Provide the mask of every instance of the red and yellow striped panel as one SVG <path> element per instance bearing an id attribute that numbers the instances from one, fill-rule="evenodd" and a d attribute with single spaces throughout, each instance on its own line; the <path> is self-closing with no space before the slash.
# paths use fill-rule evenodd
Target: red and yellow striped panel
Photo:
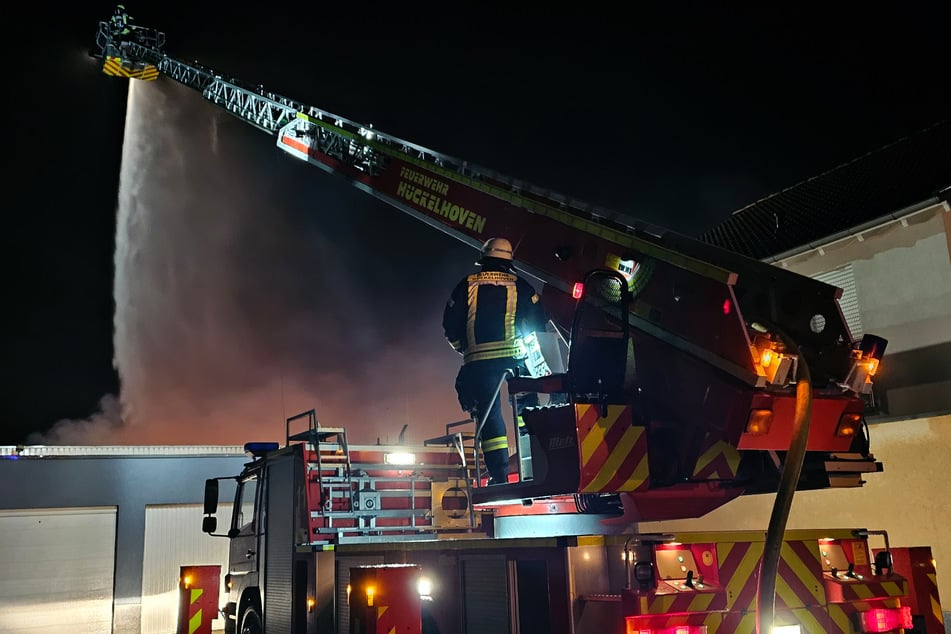
<path id="1" fill-rule="evenodd" d="M 377 608 L 376 621 L 376 627 L 373 631 L 374 634 L 396 634 L 399 624 L 394 621 L 396 610 L 388 610 L 389 606 L 380 606 Z"/>
<path id="2" fill-rule="evenodd" d="M 938 631 L 944 626 L 943 611 L 941 606 L 936 578 L 936 572 L 932 570 L 925 575 L 929 581 L 928 587 L 930 602 L 929 607 L 922 606 L 922 611 L 925 611 L 925 619 L 928 625 Z"/>
<path id="3" fill-rule="evenodd" d="M 203 611 L 201 606 L 198 602 L 204 592 L 202 588 L 190 588 L 189 607 L 188 634 L 195 634 L 201 628 L 202 624 Z M 206 630 L 210 631 L 210 621 L 209 626 Z"/>
<path id="4" fill-rule="evenodd" d="M 719 563 L 719 575 L 720 583 L 726 588 L 727 608 L 733 612 L 751 611 L 755 612 L 756 606 L 757 584 L 757 573 L 763 550 L 763 543 L 747 541 L 735 542 L 723 541 L 717 543 L 717 556 Z"/>
<path id="5" fill-rule="evenodd" d="M 847 633 L 852 631 L 852 615 L 856 611 L 846 604 L 829 604 L 827 608 L 831 623 L 838 629 L 834 631 Z"/>
<path id="6" fill-rule="evenodd" d="M 842 602 L 852 602 L 891 597 L 900 597 L 908 595 L 908 585 L 906 580 L 902 579 L 898 581 L 854 581 L 840 584 L 842 598 Z"/>
<path id="7" fill-rule="evenodd" d="M 157 79 L 159 72 L 157 67 L 153 65 L 147 64 L 140 67 L 130 68 L 123 65 L 122 59 L 116 56 L 106 56 L 103 66 L 103 73 L 112 76 L 149 81 Z"/>
<path id="8" fill-rule="evenodd" d="M 672 594 L 661 594 L 641 595 L 638 599 L 638 612 L 642 615 L 697 613 L 722 610 L 726 608 L 726 596 L 723 590 L 704 592 L 683 592 Z"/>
<path id="9" fill-rule="evenodd" d="M 581 463 L 579 492 L 587 493 L 640 491 L 648 488 L 649 469 L 647 450 L 647 440 L 644 428 L 633 426 L 630 406 L 620 405 L 607 405 L 607 416 L 601 418 L 600 406 L 595 404 L 575 404 L 575 411 Z"/>
<path id="10" fill-rule="evenodd" d="M 776 607 L 796 608 L 814 605 L 825 605 L 826 598 L 820 554 L 815 540 L 787 540 L 782 543 L 776 588 Z"/>
<path id="11" fill-rule="evenodd" d="M 740 454 L 734 447 L 722 440 L 712 442 L 708 439 L 709 446 L 705 447 L 697 461 L 693 475 L 693 479 L 706 480 L 733 480 L 736 476 L 740 461 Z"/>

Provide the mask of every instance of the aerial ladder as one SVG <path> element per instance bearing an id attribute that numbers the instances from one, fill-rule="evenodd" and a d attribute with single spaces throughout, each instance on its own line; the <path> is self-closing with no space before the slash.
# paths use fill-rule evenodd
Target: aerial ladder
<path id="1" fill-rule="evenodd" d="M 163 51 L 164 34 L 137 27 L 135 37 L 122 37 L 101 21 L 97 37 L 103 73 L 150 80 L 156 72 L 199 92 L 205 100 L 273 137 L 279 149 L 326 172 L 343 177 L 360 190 L 477 249 L 490 237 L 507 237 L 515 247 L 516 268 L 540 281 L 542 301 L 556 328 L 569 344 L 565 371 L 538 377 L 504 377 L 510 395 L 531 392 L 550 395 L 549 404 L 523 412 L 531 441 L 523 450 L 532 460 L 532 469 L 512 474 L 509 484 L 474 488 L 473 503 L 504 508 L 507 502 L 544 498 L 570 501 L 580 511 L 623 505 L 625 519 L 644 521 L 699 517 L 741 495 L 864 485 L 864 475 L 883 470 L 871 452 L 865 413 L 874 375 L 887 341 L 869 334 L 854 341 L 838 304 L 838 288 L 447 155 L 321 109 L 171 57 Z"/>

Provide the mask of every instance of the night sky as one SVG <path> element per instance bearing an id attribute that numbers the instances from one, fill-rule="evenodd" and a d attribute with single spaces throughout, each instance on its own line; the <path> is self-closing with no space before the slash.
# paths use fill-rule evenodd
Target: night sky
<path id="1" fill-rule="evenodd" d="M 1 444 L 29 442 L 211 442 L 236 421 L 249 432 L 220 439 L 223 444 L 241 444 L 254 428 L 277 440 L 284 416 L 313 406 L 328 414 L 327 424 L 354 425 L 368 439 L 395 434 L 408 422 L 419 440 L 461 416 L 451 387 L 457 361 L 437 326 L 444 300 L 456 278 L 472 270 L 475 252 L 309 166 L 290 162 L 267 136 L 205 105 L 197 94 L 162 78 L 130 96 L 127 81 L 102 76 L 88 55 L 98 21 L 110 16 L 112 4 L 83 3 L 38 23 L 36 15 L 9 17 L 22 33 L 8 50 L 7 129 L 14 141 L 6 162 L 13 199 L 8 206 L 6 331 Z M 683 233 L 695 234 L 725 219 L 732 211 L 948 117 L 947 14 L 916 2 L 836 13 L 797 4 L 787 12 L 686 3 L 618 10 L 584 3 L 585 12 L 543 13 L 484 4 L 381 4 L 285 7 L 278 16 L 244 13 L 209 4 L 125 3 L 137 22 L 167 31 L 167 53 L 347 117 L 418 144 Z M 122 228 L 120 173 L 127 199 L 148 209 L 147 223 Z M 117 256 L 117 236 L 138 241 L 126 259 Z M 127 113 L 136 143 L 123 148 Z M 263 410 L 268 423 L 250 423 Z M 105 419 L 107 433 L 91 433 Z"/>

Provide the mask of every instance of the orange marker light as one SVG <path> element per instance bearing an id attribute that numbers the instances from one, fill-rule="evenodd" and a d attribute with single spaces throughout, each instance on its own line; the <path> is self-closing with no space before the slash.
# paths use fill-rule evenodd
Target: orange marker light
<path id="1" fill-rule="evenodd" d="M 862 423 L 862 415 L 858 413 L 846 413 L 841 416 L 835 432 L 836 436 L 845 437 L 850 437 L 856 435 Z"/>
<path id="2" fill-rule="evenodd" d="M 768 433 L 770 428 L 773 415 L 772 410 L 764 409 L 755 409 L 751 410 L 745 432 L 754 435 L 764 435 Z"/>

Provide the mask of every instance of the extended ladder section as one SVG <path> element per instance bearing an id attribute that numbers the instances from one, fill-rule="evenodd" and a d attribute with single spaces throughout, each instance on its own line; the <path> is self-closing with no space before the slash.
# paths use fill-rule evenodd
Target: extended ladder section
<path id="1" fill-rule="evenodd" d="M 278 148 L 325 171 L 346 177 L 354 186 L 462 242 L 478 248 L 487 237 L 505 236 L 515 244 L 517 266 L 545 283 L 545 302 L 554 319 L 566 332 L 571 322 L 571 288 L 593 269 L 608 269 L 625 275 L 635 299 L 628 317 L 634 327 L 678 352 L 717 366 L 719 371 L 759 388 L 776 377 L 759 366 L 751 350 L 753 336 L 746 324 L 759 323 L 773 332 L 772 325 L 796 341 L 809 363 L 815 382 L 844 381 L 851 366 L 850 347 L 852 340 L 837 303 L 838 288 L 718 248 L 600 207 L 415 144 L 321 109 L 223 75 L 198 63 L 188 64 L 166 55 L 160 46 L 109 37 L 108 23 L 102 22 L 99 39 L 102 52 L 130 66 L 148 64 L 170 78 L 200 92 L 206 100 L 276 138 Z"/>
<path id="2" fill-rule="evenodd" d="M 343 428 L 320 426 L 314 410 L 288 418 L 287 443 L 303 443 L 302 453 L 305 471 L 305 494 L 307 498 L 309 545 L 330 547 L 334 544 L 378 540 L 379 536 L 404 540 L 437 539 L 442 535 L 472 532 L 479 528 L 479 519 L 472 509 L 470 475 L 472 466 L 461 446 L 452 441 L 446 446 L 370 445 L 349 445 Z M 294 432 L 291 425 L 306 420 L 306 430 Z"/>
<path id="3" fill-rule="evenodd" d="M 201 93 L 206 100 L 272 136 L 281 151 L 346 180 L 364 192 L 475 248 L 491 237 L 505 237 L 514 244 L 516 267 L 543 282 L 542 302 L 560 333 L 572 332 L 566 372 L 555 380 L 509 385 L 509 392 L 557 396 L 561 405 L 524 416 L 531 439 L 518 445 L 519 490 L 475 491 L 476 503 L 570 495 L 597 496 L 623 494 L 636 501 L 641 520 L 700 516 L 738 495 L 776 492 L 795 429 L 809 429 L 799 489 L 862 486 L 864 474 L 882 470 L 870 452 L 864 401 L 887 342 L 870 335 L 854 342 L 838 304 L 840 288 L 742 256 L 432 150 L 334 114 L 164 54 L 159 33 L 116 36 L 102 22 L 99 39 L 104 69 L 148 67 Z M 366 534 L 386 526 L 408 531 L 431 530 L 433 510 L 415 498 L 428 485 L 418 469 L 392 469 L 379 457 L 362 459 L 339 429 L 318 427 L 307 440 L 312 451 L 314 529 L 329 534 Z M 397 473 L 420 481 L 404 490 L 388 490 L 378 478 Z M 797 385 L 809 382 L 809 427 L 796 422 L 796 411 L 807 411 Z M 468 462 L 455 439 L 445 448 L 459 466 Z M 577 321 L 581 310 L 595 327 Z"/>

